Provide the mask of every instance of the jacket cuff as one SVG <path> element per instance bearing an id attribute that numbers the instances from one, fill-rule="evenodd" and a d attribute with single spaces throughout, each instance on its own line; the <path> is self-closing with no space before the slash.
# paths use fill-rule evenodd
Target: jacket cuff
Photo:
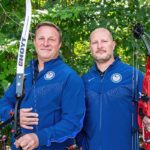
<path id="1" fill-rule="evenodd" d="M 43 146 L 44 145 L 49 147 L 51 145 L 51 141 L 50 140 L 47 136 L 47 134 L 43 131 L 39 131 L 35 133 L 37 134 L 39 141 L 39 146 Z"/>

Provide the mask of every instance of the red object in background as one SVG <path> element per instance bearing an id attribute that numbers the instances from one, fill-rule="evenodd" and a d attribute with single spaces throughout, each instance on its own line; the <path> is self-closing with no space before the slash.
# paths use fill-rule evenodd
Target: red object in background
<path id="1" fill-rule="evenodd" d="M 66 150 L 78 150 L 78 148 L 76 144 L 75 144 L 71 145 L 71 146 L 66 148 Z"/>
<path id="2" fill-rule="evenodd" d="M 148 131 L 147 131 L 142 122 L 144 116 L 148 116 L 150 119 L 150 56 L 148 56 L 147 59 L 146 68 L 146 72 L 144 77 L 142 90 L 142 94 L 141 98 L 138 103 L 138 121 L 139 127 L 142 132 L 143 138 L 143 144 L 142 144 L 144 149 L 146 150 L 150 150 L 150 132 Z"/>

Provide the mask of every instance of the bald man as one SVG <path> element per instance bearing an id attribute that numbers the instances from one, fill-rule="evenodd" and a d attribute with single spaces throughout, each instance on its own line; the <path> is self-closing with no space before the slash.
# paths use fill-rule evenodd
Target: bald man
<path id="1" fill-rule="evenodd" d="M 79 143 L 79 147 L 84 150 L 139 150 L 138 142 L 137 117 L 135 104 L 132 102 L 137 99 L 138 101 L 139 93 L 142 89 L 143 74 L 138 70 L 122 62 L 119 58 L 114 56 L 114 52 L 116 44 L 114 40 L 110 31 L 104 28 L 97 28 L 91 33 L 90 38 L 90 45 L 91 53 L 95 61 L 95 63 L 91 69 L 82 77 L 85 85 L 86 91 L 86 116 L 84 122 L 84 126 L 82 131 L 78 137 Z M 133 80 L 136 76 L 137 80 Z"/>

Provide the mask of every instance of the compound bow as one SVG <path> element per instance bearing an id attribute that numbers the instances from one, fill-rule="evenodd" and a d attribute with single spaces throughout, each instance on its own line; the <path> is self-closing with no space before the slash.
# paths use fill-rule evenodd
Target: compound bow
<path id="1" fill-rule="evenodd" d="M 147 49 L 148 53 L 146 65 L 146 71 L 143 82 L 142 89 L 141 97 L 139 101 L 138 102 L 138 121 L 139 127 L 142 132 L 143 140 L 143 148 L 146 150 L 150 150 L 150 132 L 146 130 L 145 125 L 144 127 L 143 120 L 144 116 L 146 116 L 150 117 L 150 47 L 146 39 L 147 37 L 150 41 L 150 36 L 145 32 L 144 31 L 143 26 L 139 24 L 137 24 L 134 28 L 133 33 L 135 38 L 138 39 L 142 39 Z"/>

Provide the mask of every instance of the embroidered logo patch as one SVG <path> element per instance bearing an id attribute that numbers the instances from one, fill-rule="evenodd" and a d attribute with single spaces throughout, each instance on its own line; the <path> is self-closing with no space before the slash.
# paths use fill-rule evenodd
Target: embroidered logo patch
<path id="1" fill-rule="evenodd" d="M 122 75 L 118 73 L 114 73 L 111 77 L 112 82 L 117 83 L 119 83 L 122 79 Z"/>
<path id="2" fill-rule="evenodd" d="M 55 72 L 51 71 L 49 71 L 45 74 L 44 79 L 47 80 L 52 80 L 55 76 Z"/>

